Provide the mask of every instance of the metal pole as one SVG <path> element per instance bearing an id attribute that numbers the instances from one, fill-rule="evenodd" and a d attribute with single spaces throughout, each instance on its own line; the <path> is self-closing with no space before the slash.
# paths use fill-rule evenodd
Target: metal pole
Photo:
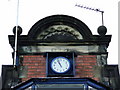
<path id="1" fill-rule="evenodd" d="M 17 7 L 16 20 L 16 26 L 15 37 L 15 41 L 14 54 L 14 59 L 13 64 L 15 69 L 16 64 L 16 60 L 17 52 L 17 40 L 18 42 L 17 38 L 18 34 L 17 36 L 18 32 L 17 33 L 18 29 L 18 23 L 19 11 L 19 0 L 17 0 Z"/>
<path id="2" fill-rule="evenodd" d="M 102 16 L 102 25 L 104 25 L 104 21 L 103 14 L 104 12 L 103 11 L 101 12 Z"/>
<path id="3" fill-rule="evenodd" d="M 17 10 L 16 15 L 16 22 L 15 35 L 15 41 L 14 45 L 15 43 L 14 49 L 14 53 L 13 64 L 13 68 L 12 77 L 12 81 L 10 87 L 12 88 L 15 84 L 15 79 L 14 74 L 15 76 L 16 63 L 17 49 L 17 38 L 18 34 L 17 36 L 18 32 L 17 34 L 18 29 L 17 31 L 18 27 L 18 22 L 19 8 L 19 0 L 17 0 L 17 8 L 16 12 Z"/>

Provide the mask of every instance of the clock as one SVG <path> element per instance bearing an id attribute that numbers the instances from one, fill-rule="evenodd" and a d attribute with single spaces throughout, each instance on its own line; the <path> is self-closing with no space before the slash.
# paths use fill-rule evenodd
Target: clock
<path id="1" fill-rule="evenodd" d="M 63 57 L 57 57 L 53 59 L 51 63 L 51 67 L 54 72 L 59 73 L 63 73 L 67 72 L 70 68 L 70 62 L 67 58 Z"/>
<path id="2" fill-rule="evenodd" d="M 69 53 L 67 52 L 49 52 L 47 53 L 46 54 L 46 67 L 47 65 L 46 69 L 46 73 L 47 77 L 73 77 L 75 74 L 75 70 L 74 57 L 74 53 L 70 52 Z"/>

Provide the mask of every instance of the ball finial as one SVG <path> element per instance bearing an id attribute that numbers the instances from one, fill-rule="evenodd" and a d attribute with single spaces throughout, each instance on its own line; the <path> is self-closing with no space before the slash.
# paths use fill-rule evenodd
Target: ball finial
<path id="1" fill-rule="evenodd" d="M 103 26 L 99 26 L 97 31 L 100 36 L 105 36 L 105 35 L 107 32 L 107 28 L 106 27 L 102 25 Z"/>
<path id="2" fill-rule="evenodd" d="M 15 36 L 16 32 L 16 27 L 17 27 L 17 33 L 19 36 L 22 32 L 22 28 L 20 26 L 16 26 L 13 28 L 13 33 Z"/>

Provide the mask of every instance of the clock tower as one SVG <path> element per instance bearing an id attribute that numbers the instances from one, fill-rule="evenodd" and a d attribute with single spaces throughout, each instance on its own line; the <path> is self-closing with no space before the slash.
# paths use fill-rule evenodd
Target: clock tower
<path id="1" fill-rule="evenodd" d="M 89 78 L 104 84 L 105 80 L 105 78 L 102 73 L 105 65 L 107 65 L 107 58 L 108 54 L 107 49 L 111 40 L 111 35 L 106 35 L 107 29 L 103 26 L 99 26 L 98 31 L 99 35 L 93 35 L 91 31 L 87 25 L 85 23 L 78 19 L 74 17 L 65 15 L 52 15 L 54 16 L 49 16 L 42 19 L 37 22 L 32 26 L 27 35 L 21 35 L 19 32 L 18 37 L 18 47 L 16 65 L 18 69 L 18 75 L 21 82 L 26 81 L 32 78 L 56 78 L 56 77 L 62 80 L 64 78 Z M 15 35 L 9 35 L 9 42 L 13 49 L 14 49 L 14 43 Z"/>

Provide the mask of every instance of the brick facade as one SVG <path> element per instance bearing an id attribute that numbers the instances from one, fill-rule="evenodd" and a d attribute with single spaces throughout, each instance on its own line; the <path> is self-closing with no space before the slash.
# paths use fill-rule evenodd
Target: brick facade
<path id="1" fill-rule="evenodd" d="M 23 57 L 23 66 L 27 66 L 28 68 L 27 77 L 22 79 L 22 81 L 25 81 L 31 78 L 37 78 L 42 77 L 46 77 L 46 61 L 45 57 L 42 56 L 44 55 L 26 55 L 24 56 Z"/>
<path id="2" fill-rule="evenodd" d="M 33 78 L 46 77 L 46 58 L 42 55 L 27 55 L 23 56 L 23 66 L 27 66 L 28 68 L 27 77 L 22 79 L 22 81 L 25 81 L 31 78 Z M 89 77 L 96 80 L 99 80 L 99 78 L 96 78 L 94 75 L 94 66 L 98 65 L 97 64 L 97 60 L 96 55 L 78 55 L 75 59 L 75 76 L 73 77 L 80 78 Z"/>
<path id="3" fill-rule="evenodd" d="M 99 78 L 95 77 L 94 73 L 95 71 L 94 67 L 97 66 L 97 59 L 96 55 L 78 55 L 75 60 L 75 64 L 76 76 L 74 77 L 78 77 L 82 78 L 87 77 L 97 80 L 99 80 Z"/>

